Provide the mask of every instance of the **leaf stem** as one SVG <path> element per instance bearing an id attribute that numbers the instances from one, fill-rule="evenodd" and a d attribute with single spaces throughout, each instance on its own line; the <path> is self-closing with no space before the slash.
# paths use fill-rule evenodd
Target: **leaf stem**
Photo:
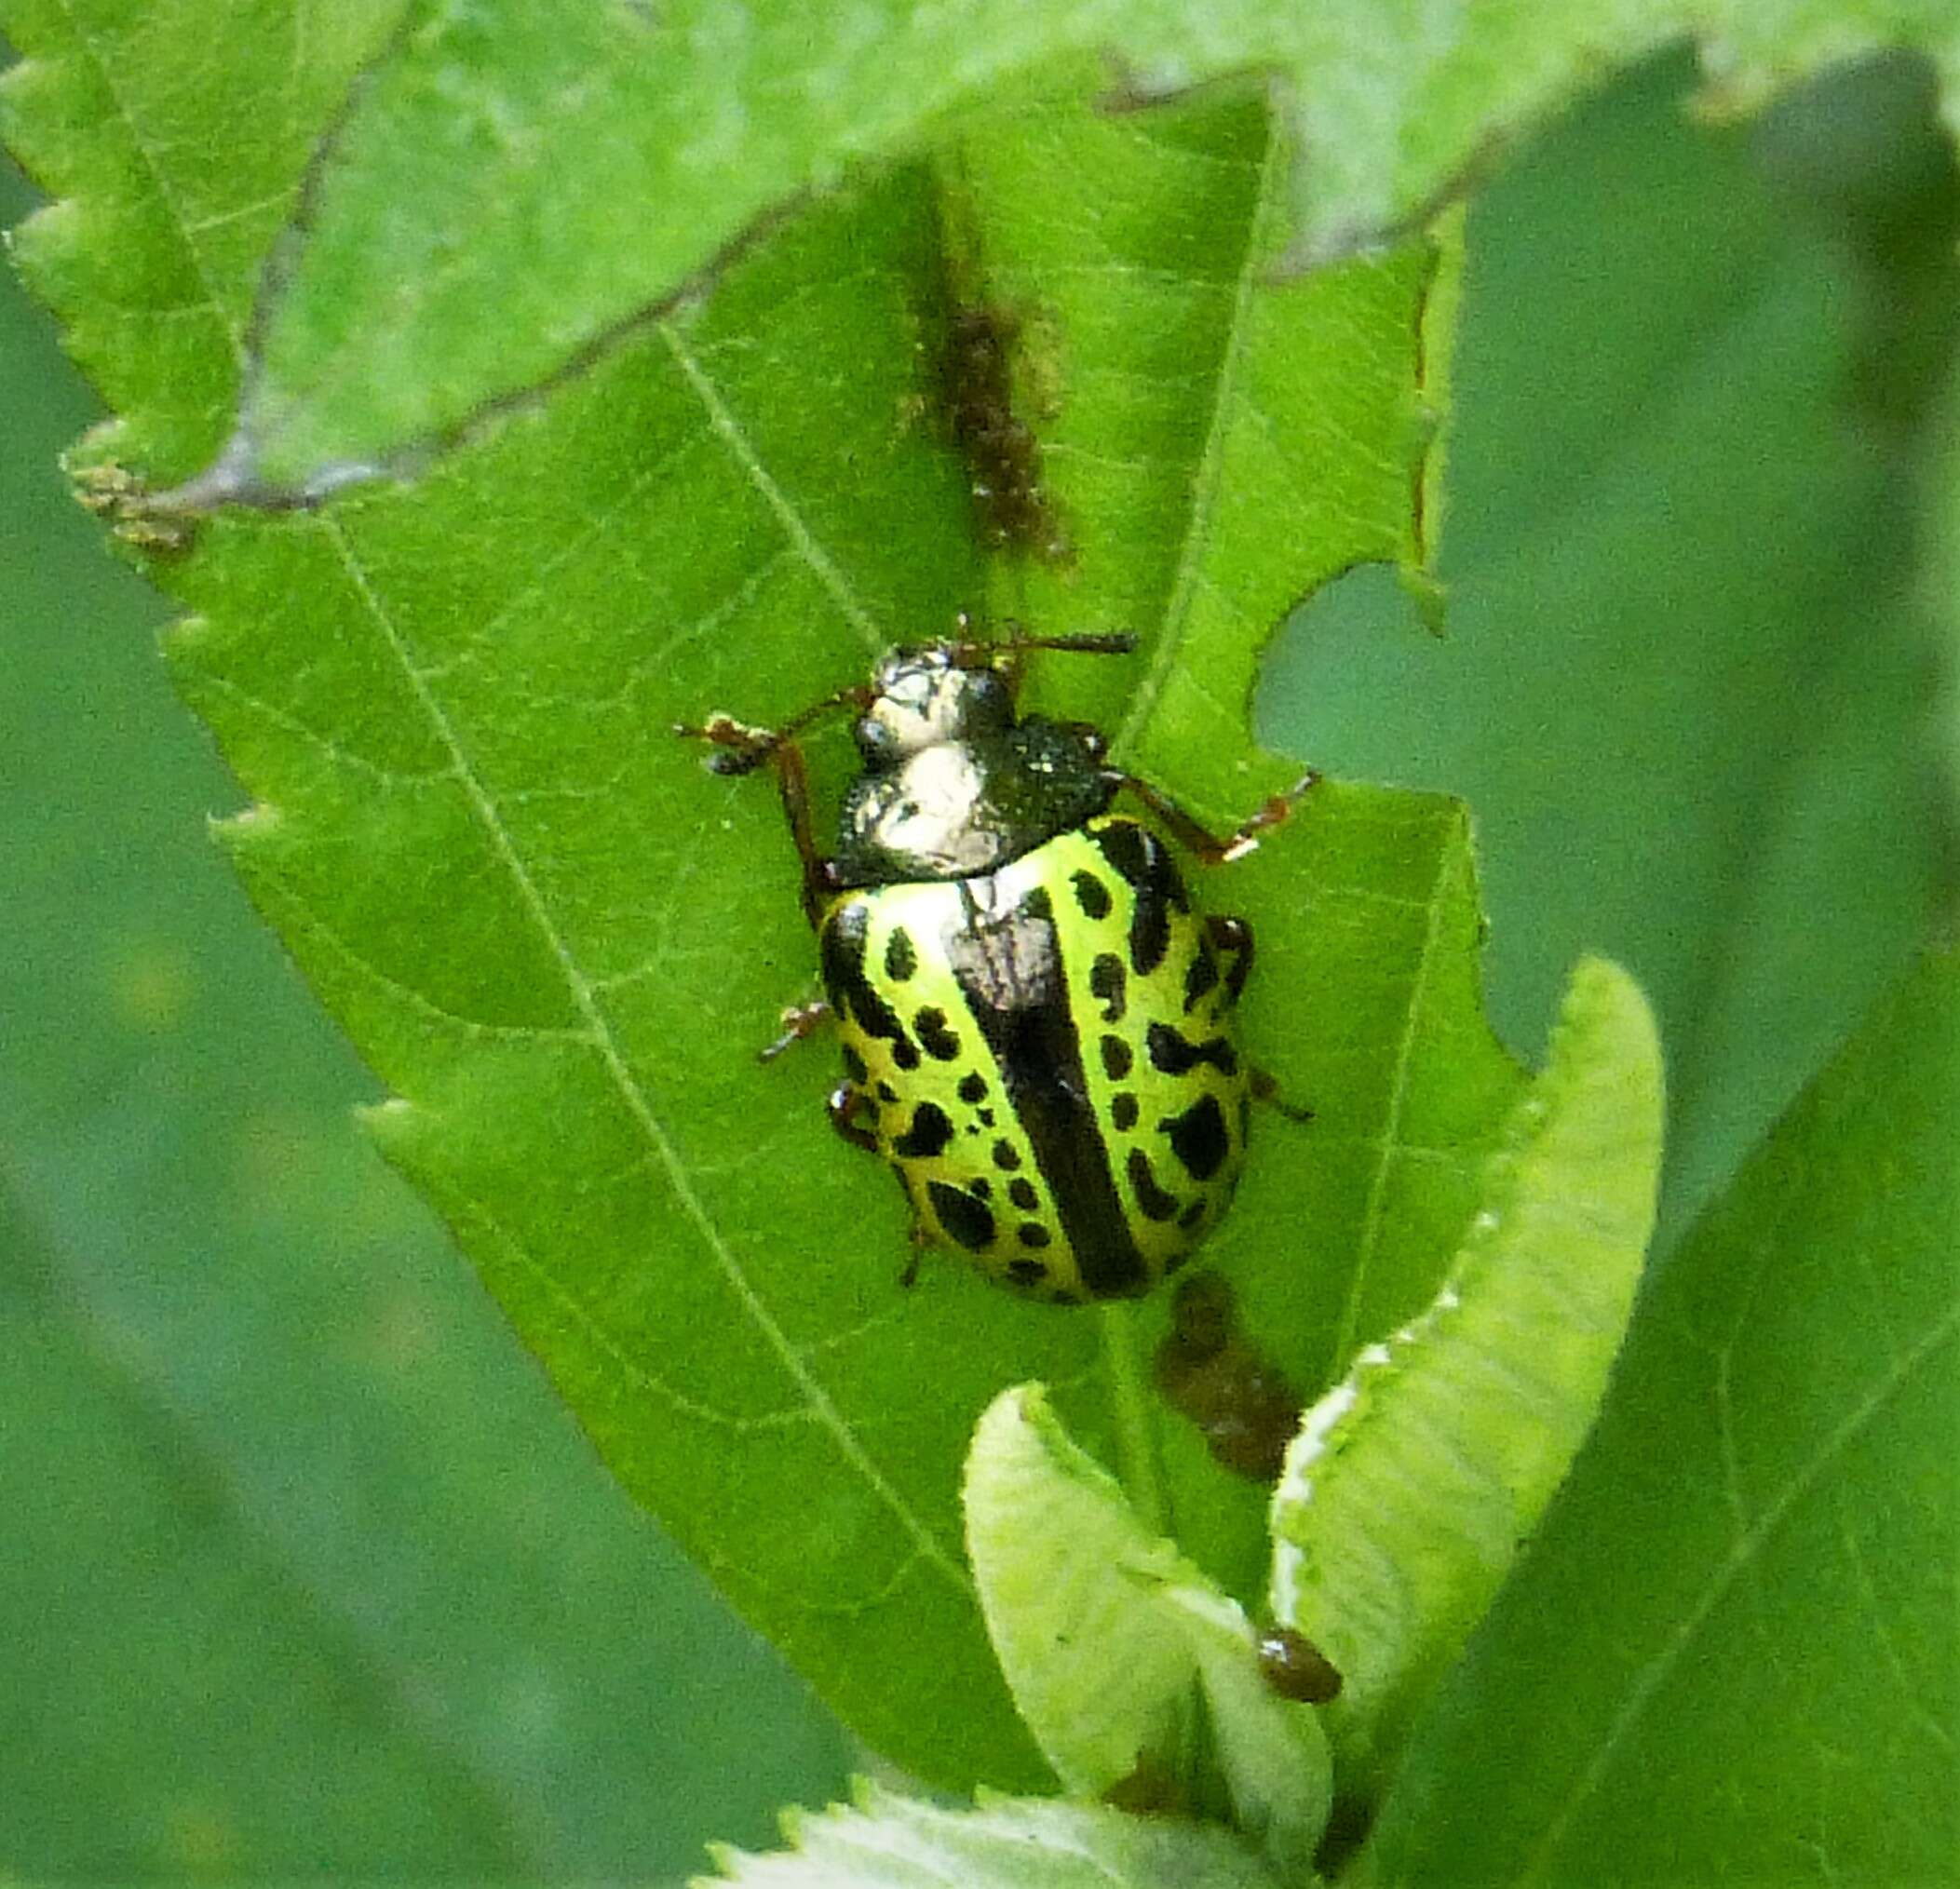
<path id="1" fill-rule="evenodd" d="M 1155 1533 L 1168 1533 L 1170 1520 L 1158 1466 L 1150 1392 L 1139 1353 L 1137 1308 L 1127 1302 L 1102 1302 L 1097 1305 L 1115 1423 L 1118 1473 L 1126 1493 L 1139 1518 Z"/>

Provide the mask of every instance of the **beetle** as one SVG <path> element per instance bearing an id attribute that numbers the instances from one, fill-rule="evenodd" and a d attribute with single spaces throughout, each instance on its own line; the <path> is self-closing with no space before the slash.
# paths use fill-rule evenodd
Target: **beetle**
<path id="1" fill-rule="evenodd" d="M 1092 725 L 1018 713 L 1011 664 L 1032 650 L 1123 654 L 1136 644 L 1126 635 L 1021 636 L 1000 641 L 940 641 L 892 649 L 867 681 L 836 691 L 777 729 L 750 727 L 723 713 L 674 732 L 712 745 L 711 770 L 737 776 L 771 764 L 802 865 L 802 906 L 817 936 L 825 1001 L 785 1011 L 786 1032 L 764 1059 L 833 1018 L 846 1073 L 828 1103 L 839 1133 L 893 1166 L 912 1207 L 915 1243 L 941 1245 L 1022 1295 L 1062 1303 L 1142 1295 L 1182 1266 L 1224 1215 L 1243 1164 L 1250 1099 L 1271 1086 L 1239 1059 L 1229 1019 L 1253 965 L 1253 932 L 1244 919 L 1196 912 L 1166 841 L 1150 825 L 1110 810 L 1126 791 L 1202 863 L 1222 864 L 1246 855 L 1317 780 L 1312 772 L 1219 840 L 1150 784 L 1108 763 L 1104 736 Z M 833 854 L 816 843 L 807 765 L 796 738 L 821 715 L 850 708 L 861 770 L 845 795 Z"/>

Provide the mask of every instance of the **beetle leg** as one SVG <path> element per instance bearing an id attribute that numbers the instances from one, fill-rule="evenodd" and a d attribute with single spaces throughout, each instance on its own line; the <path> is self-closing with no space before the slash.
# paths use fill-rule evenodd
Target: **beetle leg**
<path id="1" fill-rule="evenodd" d="M 862 1126 L 857 1118 L 870 1099 L 866 1092 L 846 1081 L 834 1088 L 828 1097 L 826 1105 L 831 1125 L 843 1138 L 857 1147 L 874 1153 L 878 1150 L 877 1137 L 873 1131 Z"/>
<path id="2" fill-rule="evenodd" d="M 808 1004 L 785 1007 L 779 1016 L 783 1032 L 760 1052 L 759 1060 L 767 1062 L 775 1059 L 816 1032 L 832 1014 L 830 1005 L 821 998 Z"/>
<path id="3" fill-rule="evenodd" d="M 802 906 L 812 929 L 818 927 L 824 904 L 840 886 L 834 861 L 818 850 L 812 819 L 807 766 L 794 736 L 812 722 L 841 708 L 865 708 L 872 698 L 869 685 L 858 684 L 829 695 L 774 730 L 743 723 L 725 714 L 715 714 L 704 725 L 672 724 L 677 736 L 708 742 L 718 750 L 708 762 L 711 771 L 726 776 L 745 775 L 766 763 L 774 764 L 779 794 L 803 870 Z"/>
<path id="4" fill-rule="evenodd" d="M 1286 792 L 1272 796 L 1223 840 L 1214 836 L 1172 800 L 1141 778 L 1117 770 L 1106 770 L 1104 776 L 1114 789 L 1132 792 L 1194 856 L 1206 865 L 1221 865 L 1239 858 L 1256 848 L 1261 832 L 1287 818 L 1294 805 L 1321 777 L 1311 769 Z"/>
<path id="5" fill-rule="evenodd" d="M 1254 1100 L 1270 1106 L 1286 1118 L 1301 1125 L 1311 1123 L 1315 1118 L 1315 1112 L 1308 1108 L 1287 1101 L 1280 1094 L 1278 1082 L 1270 1073 L 1254 1067 L 1248 1072 L 1250 1089 Z"/>
<path id="6" fill-rule="evenodd" d="M 900 1289 L 910 1289 L 917 1284 L 925 1250 L 931 1243 L 930 1237 L 915 1220 L 910 1236 L 911 1248 L 906 1264 L 899 1277 Z"/>
<path id="7" fill-rule="evenodd" d="M 804 914 L 813 930 L 818 929 L 825 905 L 840 885 L 835 861 L 818 851 L 812 819 L 807 767 L 801 749 L 793 741 L 779 741 L 773 749 L 780 798 L 803 869 L 801 897 Z"/>

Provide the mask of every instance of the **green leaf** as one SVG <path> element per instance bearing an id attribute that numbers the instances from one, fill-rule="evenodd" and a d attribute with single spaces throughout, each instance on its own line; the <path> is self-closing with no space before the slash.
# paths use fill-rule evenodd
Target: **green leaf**
<path id="1" fill-rule="evenodd" d="M 1904 0 L 1824 10 L 1738 0 L 1601 8 L 1548 0 L 1460 0 L 1443 11 L 1222 0 L 1199 9 L 1161 0 L 1077 0 L 1034 8 L 996 0 L 944 10 L 884 0 L 840 12 L 788 5 L 591 6 L 564 17 L 504 0 L 426 15 L 412 10 L 355 95 L 310 192 L 295 258 L 277 274 L 236 435 L 206 495 L 327 489 L 454 434 L 477 415 L 548 380 L 650 307 L 668 307 L 767 213 L 834 182 L 844 166 L 907 155 L 933 139 L 989 133 L 984 114 L 1016 88 L 1034 97 L 1087 60 L 1101 61 L 1105 84 L 1147 96 L 1233 74 L 1273 74 L 1307 163 L 1292 205 L 1301 253 L 1322 254 L 1415 222 L 1505 132 L 1560 105 L 1606 66 L 1697 33 L 1709 40 L 1724 96 L 1743 102 L 1821 61 L 1895 42 L 1953 57 L 1951 30 Z"/>
<path id="2" fill-rule="evenodd" d="M 1371 1880 L 1385 1883 L 1640 1881 L 1937 1882 L 1951 1877 L 1960 1801 L 1960 1663 L 1954 1660 L 1954 1571 L 1960 1562 L 1952 1446 L 1960 1383 L 1954 1228 L 1960 1224 L 1960 960 L 1951 949 L 1926 959 L 1823 1073 L 1652 1283 L 1597 1430 L 1530 1554 L 1424 1723 L 1384 1813 Z"/>
<path id="3" fill-rule="evenodd" d="M 964 1495 L 968 1553 L 991 1639 L 1019 1708 L 1063 1786 L 1075 1796 L 1100 1797 L 1141 1771 L 1177 1775 L 1217 1768 L 1238 1828 L 1260 1842 L 1282 1877 L 1297 1881 L 1309 1874 L 1332 1797 L 1327 1740 L 1311 1708 L 1282 1699 L 1263 1681 L 1253 1629 L 1246 1615 L 1169 1541 L 1142 1525 L 1113 1478 L 1072 1442 L 1037 1385 L 1004 1391 L 980 1420 L 969 1456 Z"/>
<path id="4" fill-rule="evenodd" d="M 0 1619 L 33 1627 L 0 1634 L 0 1856 L 31 1882 L 182 1878 L 680 1878 L 710 1835 L 764 1842 L 784 1800 L 824 1801 L 845 1776 L 844 1739 L 829 1716 L 616 1485 L 426 1205 L 350 1131 L 349 1102 L 376 1093 L 206 836 L 205 813 L 235 796 L 210 741 L 175 699 L 154 643 L 165 602 L 114 560 L 62 483 L 56 454 L 100 411 L 56 354 L 51 324 L 0 274 L 0 636 L 9 676 L 0 705 L 7 817 L 0 826 Z M 27 187 L 0 159 L 0 223 L 31 208 Z"/>
<path id="5" fill-rule="evenodd" d="M 696 1882 L 698 1889 L 727 1882 L 747 1889 L 912 1889 L 921 1882 L 958 1882 L 965 1889 L 1273 1889 L 1276 1882 L 1244 1846 L 1221 1829 L 1163 1818 L 1143 1818 L 1089 1805 L 988 1798 L 974 1811 L 948 1811 L 866 1787 L 856 1808 L 835 1807 L 819 1816 L 794 1815 L 785 1820 L 791 1852 L 759 1856 L 728 1851 L 716 1854 L 720 1874 Z"/>
<path id="6" fill-rule="evenodd" d="M 1570 963 L 1585 951 L 1608 955 L 1636 974 L 1658 1014 L 1669 1058 L 1668 1163 L 1657 1250 L 1665 1252 L 1916 951 L 1954 863 L 1953 768 L 1935 768 L 1935 679 L 1955 672 L 1952 580 L 1926 568 L 1918 507 L 1956 482 L 1932 452 L 1955 436 L 1936 398 L 1955 337 L 1960 195 L 1930 74 L 1908 59 L 1879 61 L 1805 88 L 1749 130 L 1693 121 L 1694 61 L 1682 52 L 1632 74 L 1514 155 L 1468 207 L 1467 290 L 1451 424 L 1449 520 L 1439 566 L 1451 601 L 1447 640 L 1423 635 L 1390 573 L 1362 570 L 1325 587 L 1297 615 L 1266 663 L 1257 728 L 1339 775 L 1453 792 L 1474 808 L 1490 937 L 1488 1004 L 1502 1040 L 1536 1062 Z"/>
<path id="7" fill-rule="evenodd" d="M 935 631 L 987 593 L 961 468 L 917 407 L 933 393 L 918 344 L 944 310 L 949 206 L 960 202 L 1019 293 L 1061 312 L 1061 415 L 1080 429 L 1051 472 L 1083 561 L 1049 621 L 1141 632 L 1139 669 L 1066 658 L 1034 680 L 1043 700 L 1102 719 L 1209 818 L 1234 818 L 1291 772 L 1249 751 L 1243 693 L 1272 614 L 1319 572 L 1414 547 L 1406 503 L 1420 465 L 1418 339 L 1431 256 L 1410 249 L 1287 294 L 1260 286 L 1283 176 L 1264 111 L 1233 101 L 1115 125 L 1061 104 L 1024 126 L 1051 154 L 1018 196 L 904 169 L 815 205 L 730 269 L 707 306 L 645 330 L 413 486 L 368 492 L 310 517 L 222 516 L 154 573 L 196 615 L 169 638 L 171 667 L 253 800 L 223 837 L 303 969 L 397 1099 L 372 1117 L 381 1144 L 437 1204 L 620 1478 L 872 1744 L 934 1782 L 1034 1784 L 1043 1774 L 995 1672 L 960 1554 L 957 1477 L 973 1421 L 1004 1383 L 1043 1377 L 1084 1441 L 1124 1466 L 1141 1499 L 1232 1592 L 1256 1594 L 1264 1561 L 1262 1492 L 1220 1475 L 1196 1435 L 1152 1404 L 1141 1361 L 1166 1322 L 1156 1303 L 1075 1317 L 1023 1305 L 945 1262 L 905 1296 L 902 1203 L 822 1122 L 823 1056 L 758 1069 L 750 1053 L 813 980 L 790 849 L 766 785 L 710 778 L 667 728 L 720 708 L 767 720 L 858 677 L 885 641 Z M 1238 1205 L 1210 1253 L 1234 1275 L 1246 1322 L 1304 1392 L 1425 1302 L 1468 1212 L 1479 1155 L 1518 1084 L 1476 1006 L 1476 901 L 1463 813 L 1450 803 L 1330 785 L 1211 896 L 1259 923 L 1261 966 L 1245 1005 L 1247 1044 L 1317 1121 L 1266 1121 Z M 22 231 L 21 261 L 70 317 L 76 350 L 132 410 L 90 463 L 140 444 L 167 464 L 216 444 L 220 415 L 179 392 L 230 374 L 256 254 L 223 233 L 296 187 L 304 134 L 236 152 L 195 131 L 198 99 L 250 92 L 279 126 L 324 121 L 332 88 L 291 75 L 291 13 L 176 0 L 132 23 L 20 5 L 11 16 L 31 61 L 7 80 L 12 134 L 67 200 Z M 1140 221 L 1110 237 L 1096 298 L 1074 303 L 1061 232 L 1131 199 Z M 1346 390 L 1353 400 L 1248 483 L 1260 435 Z M 119 244 L 115 321 L 93 301 L 105 231 Z M 834 795 L 845 747 L 813 748 L 818 783 Z"/>
<path id="8" fill-rule="evenodd" d="M 1343 1674 L 1343 1693 L 1326 1708 L 1345 1796 L 1377 1796 L 1420 1708 L 1498 1589 L 1590 1425 L 1625 1330 L 1653 1222 L 1660 1161 L 1661 1062 L 1653 1019 L 1637 986 L 1616 966 L 1588 959 L 1574 969 L 1547 1068 L 1517 1107 L 1486 1168 L 1478 1211 L 1440 1293 L 1418 1320 L 1362 1352 L 1354 1371 L 1308 1413 L 1274 1498 L 1274 1615 L 1304 1634 Z"/>

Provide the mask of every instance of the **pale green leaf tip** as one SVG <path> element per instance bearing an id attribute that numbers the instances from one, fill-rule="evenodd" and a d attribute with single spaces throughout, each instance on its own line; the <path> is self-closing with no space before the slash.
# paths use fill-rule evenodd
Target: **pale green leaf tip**
<path id="1" fill-rule="evenodd" d="M 1348 1682 L 1327 1716 L 1349 1767 L 1374 1765 L 1468 1632 L 1565 1473 L 1595 1415 L 1630 1312 L 1657 1198 L 1662 1111 L 1661 1051 L 1652 1012 L 1635 979 L 1611 961 L 1588 956 L 1573 967 L 1544 1071 L 1517 1106 L 1485 1167 L 1479 1206 L 1435 1301 L 1405 1328 L 1361 1349 L 1349 1374 L 1306 1413 L 1272 1499 L 1274 1615 L 1323 1646 Z"/>

